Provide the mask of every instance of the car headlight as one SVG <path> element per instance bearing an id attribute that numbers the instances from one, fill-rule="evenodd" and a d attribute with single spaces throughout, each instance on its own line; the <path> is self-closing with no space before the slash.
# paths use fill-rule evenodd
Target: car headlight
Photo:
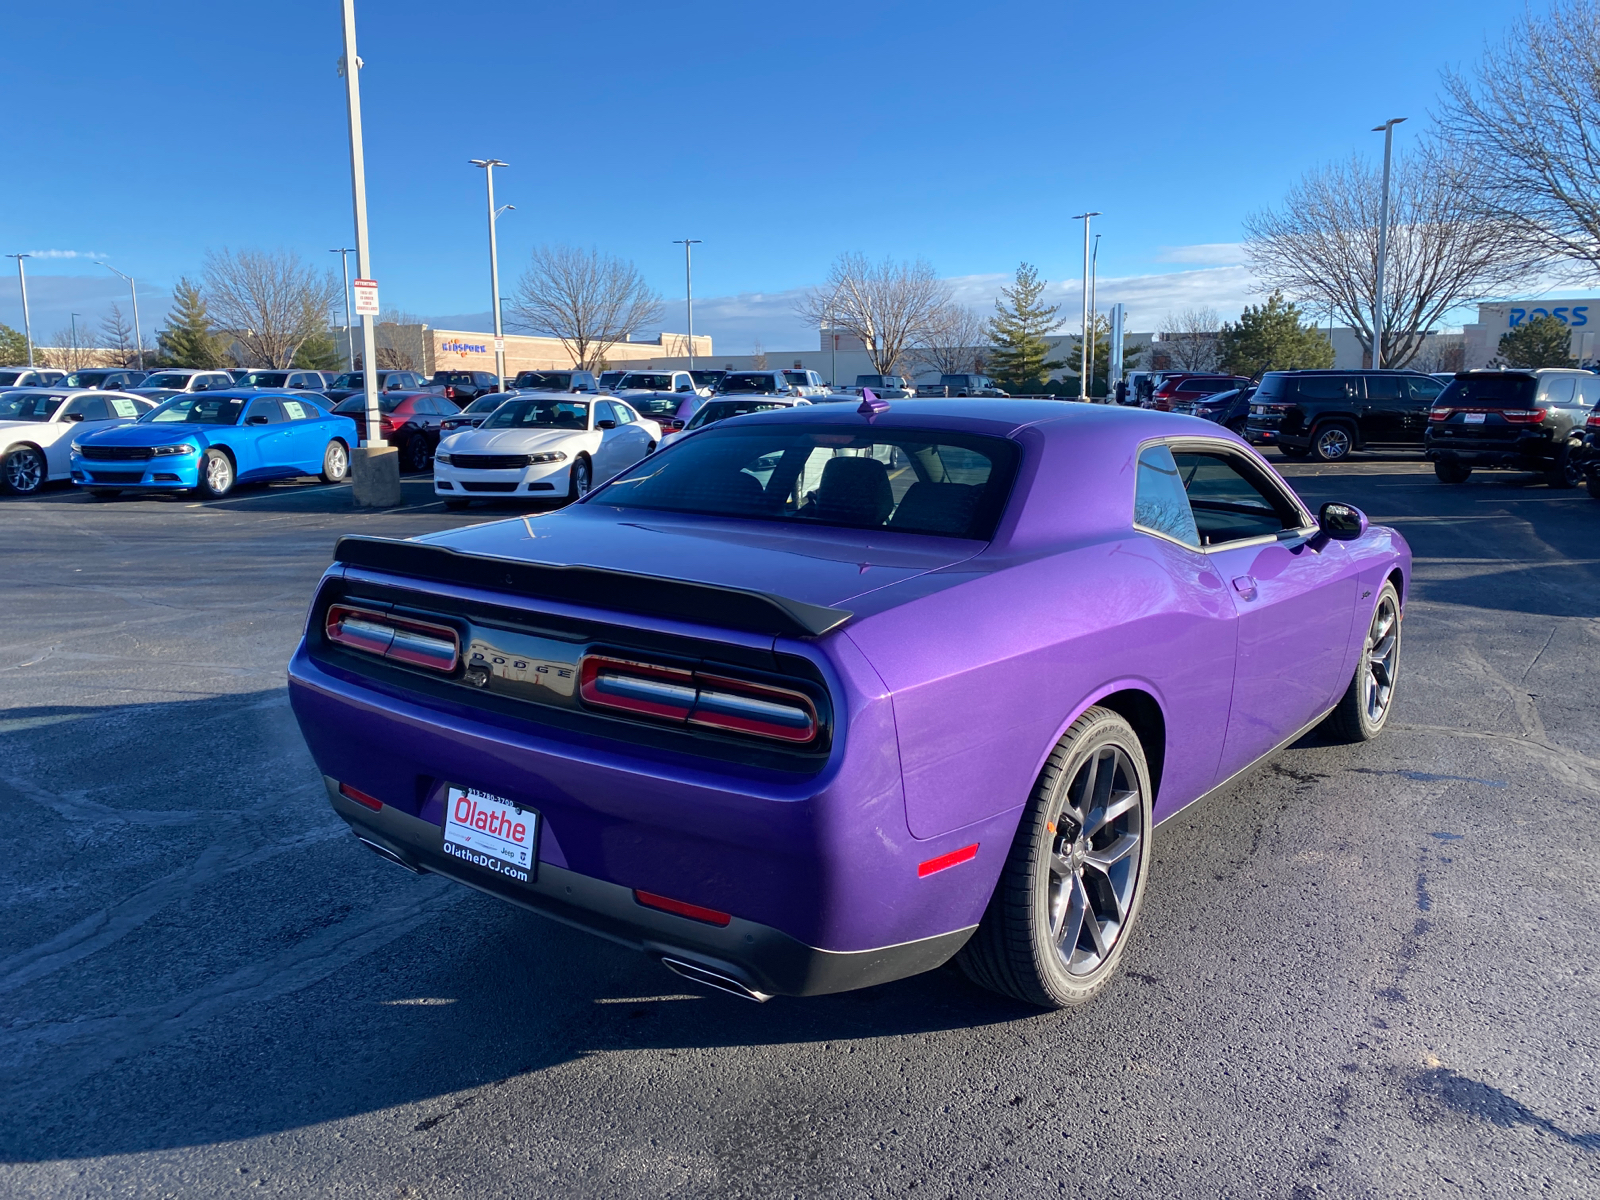
<path id="1" fill-rule="evenodd" d="M 436 464 L 445 465 L 451 465 L 452 460 L 450 455 L 446 453 L 436 453 L 434 457 Z"/>
<path id="2" fill-rule="evenodd" d="M 81 444 L 75 440 L 70 443 L 70 452 L 76 454 L 81 454 Z"/>
<path id="3" fill-rule="evenodd" d="M 152 447 L 152 456 L 169 456 L 188 455 L 196 453 L 196 449 L 194 445 L 187 443 Z"/>
<path id="4" fill-rule="evenodd" d="M 528 461 L 530 465 L 565 461 L 568 457 L 566 453 L 561 451 L 550 452 L 528 455 Z"/>

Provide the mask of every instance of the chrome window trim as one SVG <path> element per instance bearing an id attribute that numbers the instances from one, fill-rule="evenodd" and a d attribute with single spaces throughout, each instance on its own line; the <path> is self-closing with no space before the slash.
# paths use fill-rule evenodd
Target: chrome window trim
<path id="1" fill-rule="evenodd" d="M 1302 519 L 1299 525 L 1276 534 L 1236 540 L 1213 545 L 1194 546 L 1161 532 L 1131 521 L 1134 530 L 1202 554 L 1273 544 L 1300 545 L 1320 531 L 1320 524 L 1312 515 L 1296 493 L 1280 484 L 1275 474 L 1269 469 L 1259 473 L 1263 482 L 1290 505 Z M 1135 466 L 1145 450 L 1153 446 L 1162 445 L 1175 452 L 1187 449 L 1241 460 L 1259 468 L 1262 464 L 1235 444 L 1222 439 L 1191 435 L 1177 435 L 1145 439 L 1137 444 L 1134 454 Z M 1137 504 L 1137 472 L 1133 499 Z M 1281 534 L 1293 534 L 1289 539 Z"/>

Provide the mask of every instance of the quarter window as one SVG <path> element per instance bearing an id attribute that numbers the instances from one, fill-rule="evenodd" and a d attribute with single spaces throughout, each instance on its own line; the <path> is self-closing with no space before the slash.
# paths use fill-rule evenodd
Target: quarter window
<path id="1" fill-rule="evenodd" d="M 1146 448 L 1139 456 L 1135 504 L 1134 523 L 1141 528 L 1173 539 L 1187 545 L 1198 548 L 1201 540 L 1172 450 L 1164 444 Z"/>

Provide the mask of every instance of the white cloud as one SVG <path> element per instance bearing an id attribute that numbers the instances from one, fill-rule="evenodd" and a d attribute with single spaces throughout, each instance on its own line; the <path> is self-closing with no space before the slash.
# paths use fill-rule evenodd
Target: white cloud
<path id="1" fill-rule="evenodd" d="M 52 249 L 36 250 L 28 252 L 31 257 L 46 259 L 96 259 L 109 257 L 105 252 L 98 252 Z"/>
<path id="2" fill-rule="evenodd" d="M 1202 266 L 1231 266 L 1245 261 L 1243 243 L 1232 242 L 1160 247 L 1153 260 L 1162 263 Z"/>

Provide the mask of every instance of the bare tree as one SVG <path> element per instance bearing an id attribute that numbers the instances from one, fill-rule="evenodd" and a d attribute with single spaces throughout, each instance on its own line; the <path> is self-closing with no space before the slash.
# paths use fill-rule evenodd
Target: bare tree
<path id="1" fill-rule="evenodd" d="M 807 293 L 796 306 L 795 312 L 817 327 L 835 326 L 854 334 L 864 346 L 877 374 L 897 374 L 913 348 L 933 340 L 933 331 L 951 302 L 950 290 L 925 260 L 897 263 L 890 259 L 873 266 L 861 254 L 844 254 L 833 264 L 826 284 Z"/>
<path id="2" fill-rule="evenodd" d="M 71 372 L 97 365 L 101 356 L 97 351 L 97 338 L 86 325 L 70 325 L 59 329 L 50 337 L 50 346 L 35 346 L 35 357 L 40 366 Z"/>
<path id="3" fill-rule="evenodd" d="M 1431 335 L 1424 340 L 1424 345 L 1412 362 L 1412 368 L 1428 373 L 1443 372 L 1457 372 L 1465 369 L 1465 347 L 1462 335 Z"/>
<path id="4" fill-rule="evenodd" d="M 113 302 L 109 314 L 101 321 L 101 342 L 112 358 L 113 365 L 124 367 L 134 367 L 137 361 L 133 332 L 118 305 Z"/>
<path id="5" fill-rule="evenodd" d="M 305 339 L 328 330 L 330 310 L 342 291 L 332 272 L 323 272 L 303 263 L 294 252 L 232 251 L 225 249 L 207 252 L 204 269 L 205 299 L 212 320 L 234 340 L 234 354 L 242 354 L 249 366 L 289 367 Z"/>
<path id="6" fill-rule="evenodd" d="M 380 370 L 426 371 L 427 327 L 420 317 L 391 308 L 380 315 L 374 329 L 376 363 Z"/>
<path id="7" fill-rule="evenodd" d="M 559 337 L 577 369 L 601 370 L 611 346 L 626 341 L 662 316 L 661 297 L 651 289 L 633 264 L 597 251 L 564 246 L 537 247 L 509 305 L 513 322 L 529 332 Z"/>
<path id="8" fill-rule="evenodd" d="M 1426 148 L 1396 164 L 1391 191 L 1391 220 L 1385 274 L 1383 367 L 1405 367 L 1421 348 L 1424 333 L 1437 325 L 1448 311 L 1471 300 L 1502 292 L 1526 276 L 1528 259 L 1511 241 L 1505 221 L 1485 215 L 1457 185 L 1443 155 Z M 1348 161 L 1308 172 L 1290 191 L 1281 209 L 1257 213 L 1245 221 L 1247 254 L 1265 286 L 1331 310 L 1354 331 L 1371 354 L 1382 171 L 1355 157 Z"/>
<path id="9" fill-rule="evenodd" d="M 768 360 L 761 341 L 758 338 L 754 343 L 754 347 L 752 359 L 752 364 L 753 368 L 759 370 L 766 369 L 768 365 Z"/>
<path id="10" fill-rule="evenodd" d="M 1514 241 L 1530 256 L 1585 264 L 1600 269 L 1600 6 L 1592 0 L 1559 0 L 1540 18 L 1525 10 L 1502 43 L 1490 47 L 1469 77 L 1453 72 L 1445 74 L 1446 99 L 1438 122 L 1449 153 L 1440 156 L 1450 182 L 1493 228 Z"/>
<path id="11" fill-rule="evenodd" d="M 989 344 L 988 320 L 968 307 L 952 303 L 932 319 L 924 333 L 922 343 L 913 348 L 911 355 L 913 361 L 943 375 L 978 373 Z"/>
<path id="12" fill-rule="evenodd" d="M 1166 327 L 1160 340 L 1167 359 L 1174 370 L 1207 372 L 1216 370 L 1220 356 L 1218 338 L 1221 321 L 1215 309 L 1209 306 L 1186 309 L 1176 315 L 1168 313 Z"/>

